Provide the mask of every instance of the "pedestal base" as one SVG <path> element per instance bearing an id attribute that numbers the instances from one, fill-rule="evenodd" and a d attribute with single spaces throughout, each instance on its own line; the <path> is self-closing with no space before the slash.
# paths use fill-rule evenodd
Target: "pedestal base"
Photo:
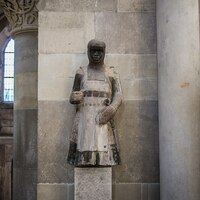
<path id="1" fill-rule="evenodd" d="M 75 168 L 75 200 L 112 200 L 112 169 L 111 167 L 108 167 L 104 168 Z"/>

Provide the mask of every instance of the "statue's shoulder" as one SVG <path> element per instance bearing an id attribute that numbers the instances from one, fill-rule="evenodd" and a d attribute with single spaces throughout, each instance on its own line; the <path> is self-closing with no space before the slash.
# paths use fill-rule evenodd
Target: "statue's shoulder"
<path id="1" fill-rule="evenodd" d="M 76 74 L 83 75 L 84 75 L 85 71 L 86 73 L 87 67 L 85 66 L 81 66 L 77 69 Z"/>
<path id="2" fill-rule="evenodd" d="M 106 73 L 107 73 L 109 77 L 117 77 L 115 76 L 119 74 L 118 73 L 116 67 L 112 66 L 106 66 Z"/>

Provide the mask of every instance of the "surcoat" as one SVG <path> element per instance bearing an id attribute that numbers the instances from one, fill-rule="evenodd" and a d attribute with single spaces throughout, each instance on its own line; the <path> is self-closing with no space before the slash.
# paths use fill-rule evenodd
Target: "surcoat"
<path id="1" fill-rule="evenodd" d="M 113 120 L 108 121 L 106 124 L 98 124 L 97 114 L 102 111 L 105 107 L 111 105 L 113 100 L 114 94 L 116 92 L 121 93 L 121 89 L 118 77 L 113 67 L 105 67 L 105 69 L 100 76 L 96 76 L 99 78 L 89 78 L 88 67 L 82 67 L 76 72 L 82 74 L 79 83 L 79 91 L 82 91 L 84 95 L 83 101 L 77 106 L 77 110 L 73 125 L 72 134 L 70 140 L 70 147 L 68 155 L 68 162 L 76 166 L 110 166 L 119 164 L 120 159 L 119 156 L 119 150 L 117 144 L 118 142 Z M 121 103 L 121 98 L 115 98 L 115 105 L 119 106 Z"/>

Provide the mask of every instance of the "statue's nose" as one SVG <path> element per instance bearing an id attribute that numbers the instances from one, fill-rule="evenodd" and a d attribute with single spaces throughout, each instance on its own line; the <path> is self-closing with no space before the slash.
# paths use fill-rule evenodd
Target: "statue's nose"
<path id="1" fill-rule="evenodd" d="M 94 54 L 95 56 L 98 55 L 98 51 L 95 51 Z"/>

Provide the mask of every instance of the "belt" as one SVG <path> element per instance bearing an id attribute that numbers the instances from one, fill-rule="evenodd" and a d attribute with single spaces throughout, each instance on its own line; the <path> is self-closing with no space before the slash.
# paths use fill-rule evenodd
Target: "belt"
<path id="1" fill-rule="evenodd" d="M 97 91 L 93 90 L 94 91 L 90 90 L 85 91 L 83 92 L 84 94 L 84 96 L 89 97 L 102 97 L 109 98 L 109 93 L 101 91 Z"/>
<path id="2" fill-rule="evenodd" d="M 95 103 L 85 103 L 81 105 L 85 107 L 86 106 L 95 106 L 95 107 L 99 106 L 103 106 L 105 104 Z"/>

